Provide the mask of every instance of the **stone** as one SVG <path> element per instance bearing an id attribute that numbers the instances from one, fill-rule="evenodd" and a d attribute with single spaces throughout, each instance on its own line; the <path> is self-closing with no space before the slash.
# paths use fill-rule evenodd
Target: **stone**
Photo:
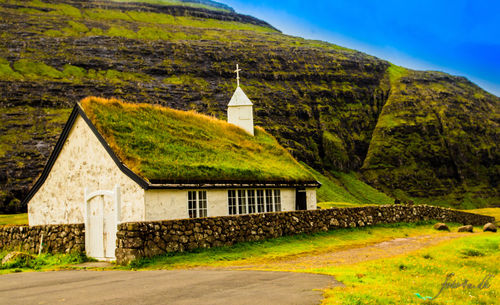
<path id="1" fill-rule="evenodd" d="M 333 226 L 337 226 L 335 227 L 339 226 L 339 221 L 337 219 L 333 218 L 331 218 L 330 221 L 330 225 Z"/>
<path id="2" fill-rule="evenodd" d="M 465 225 L 467 226 L 462 226 L 458 228 L 458 232 L 471 232 L 472 234 L 473 230 L 473 226 L 471 225 Z"/>
<path id="3" fill-rule="evenodd" d="M 433 228 L 436 230 L 443 231 L 450 231 L 449 227 L 444 223 L 436 223 Z"/>
<path id="4" fill-rule="evenodd" d="M 483 231 L 486 232 L 497 232 L 497 227 L 492 223 L 488 223 L 483 226 Z"/>

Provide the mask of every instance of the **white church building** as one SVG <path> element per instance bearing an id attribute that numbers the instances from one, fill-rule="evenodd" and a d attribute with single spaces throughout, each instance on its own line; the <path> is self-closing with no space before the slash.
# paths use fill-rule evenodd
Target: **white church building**
<path id="1" fill-rule="evenodd" d="M 316 209 L 316 189 L 320 185 L 271 135 L 253 124 L 253 104 L 240 87 L 238 75 L 238 85 L 228 105 L 227 114 L 228 122 L 199 114 L 146 104 L 129 104 L 114 100 L 87 98 L 76 104 L 43 171 L 26 198 L 30 225 L 85 223 L 87 255 L 101 259 L 113 259 L 115 255 L 117 223 L 149 221 L 299 210 Z"/>

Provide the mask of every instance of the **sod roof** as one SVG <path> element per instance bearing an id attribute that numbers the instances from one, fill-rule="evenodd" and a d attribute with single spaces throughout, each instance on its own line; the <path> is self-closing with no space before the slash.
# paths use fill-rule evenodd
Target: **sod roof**
<path id="1" fill-rule="evenodd" d="M 218 119 L 191 111 L 182 111 L 146 104 L 131 104 L 113 99 L 109 100 L 100 98 L 90 97 L 81 101 L 80 106 L 82 110 L 122 163 L 136 174 L 151 183 L 197 183 L 201 182 L 268 183 L 316 183 L 314 177 L 295 160 L 277 141 L 274 137 L 259 127 L 255 127 L 255 136 L 248 135 L 243 129 Z"/>

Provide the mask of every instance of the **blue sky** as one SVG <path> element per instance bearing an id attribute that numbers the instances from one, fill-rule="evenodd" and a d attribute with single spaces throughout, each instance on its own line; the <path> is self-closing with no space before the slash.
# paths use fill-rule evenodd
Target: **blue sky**
<path id="1" fill-rule="evenodd" d="M 292 0 L 288 1 L 270 0 L 218 0 L 233 7 L 237 12 L 254 16 L 270 23 L 285 33 L 310 39 L 318 39 L 362 51 L 405 67 L 421 70 L 436 70 L 466 77 L 488 91 L 500 97 L 500 0 L 494 0 L 397 0 L 312 0 L 308 1 Z"/>

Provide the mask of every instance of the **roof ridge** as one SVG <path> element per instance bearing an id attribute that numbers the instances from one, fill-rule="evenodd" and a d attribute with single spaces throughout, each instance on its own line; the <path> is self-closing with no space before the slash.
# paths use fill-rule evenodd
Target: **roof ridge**
<path id="1" fill-rule="evenodd" d="M 238 85 L 228 105 L 228 107 L 235 106 L 252 106 L 253 104 L 241 88 Z"/>

